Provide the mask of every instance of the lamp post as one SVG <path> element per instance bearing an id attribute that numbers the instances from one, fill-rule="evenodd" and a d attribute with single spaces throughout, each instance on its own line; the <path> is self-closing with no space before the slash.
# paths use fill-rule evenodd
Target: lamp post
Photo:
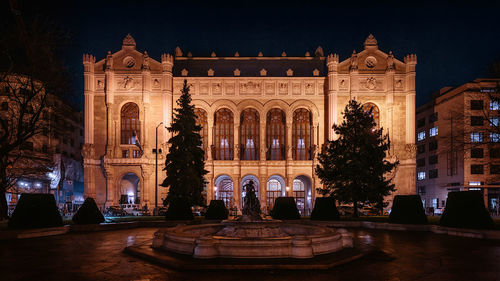
<path id="1" fill-rule="evenodd" d="M 158 169 L 158 130 L 159 126 L 163 124 L 163 122 L 160 122 L 156 127 L 156 134 L 155 153 L 155 200 L 154 215 L 158 215 Z"/>

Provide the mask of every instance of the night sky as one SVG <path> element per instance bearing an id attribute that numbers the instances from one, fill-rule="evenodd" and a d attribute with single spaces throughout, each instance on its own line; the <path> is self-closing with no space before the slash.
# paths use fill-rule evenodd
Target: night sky
<path id="1" fill-rule="evenodd" d="M 428 101 L 431 93 L 445 86 L 456 86 L 479 77 L 487 77 L 489 64 L 500 58 L 500 5 L 471 0 L 469 5 L 435 1 L 431 4 L 424 2 L 410 3 L 406 1 L 344 1 L 342 5 L 333 1 L 323 2 L 276 2 L 236 1 L 220 3 L 173 1 L 68 1 L 34 6 L 37 12 L 48 15 L 67 30 L 71 36 L 71 43 L 64 58 L 74 77 L 74 88 L 81 98 L 77 103 L 81 105 L 83 98 L 83 68 L 81 64 L 82 53 L 92 53 L 98 61 L 103 58 L 108 50 L 114 52 L 120 50 L 123 37 L 129 32 L 135 39 L 139 50 L 148 52 L 151 57 L 159 60 L 162 53 L 171 52 L 179 45 L 186 55 L 189 50 L 195 56 L 209 56 L 213 50 L 219 56 L 232 56 L 237 50 L 241 56 L 256 56 L 260 50 L 266 56 L 279 56 L 284 51 L 290 56 L 303 56 L 306 51 L 313 53 L 317 46 L 322 46 L 326 54 L 338 53 L 341 60 L 347 59 L 354 49 L 361 51 L 366 37 L 371 33 L 375 36 L 382 51 L 392 51 L 400 61 L 407 53 L 414 53 L 418 55 L 417 74 L 417 106 Z"/>

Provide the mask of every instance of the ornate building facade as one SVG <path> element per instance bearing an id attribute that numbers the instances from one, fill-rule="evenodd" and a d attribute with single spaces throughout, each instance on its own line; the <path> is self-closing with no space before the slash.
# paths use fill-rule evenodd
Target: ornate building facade
<path id="1" fill-rule="evenodd" d="M 123 41 L 122 49 L 97 62 L 93 55 L 84 55 L 85 143 L 83 147 L 86 196 L 95 197 L 101 206 L 115 204 L 124 198 L 150 206 L 155 202 L 155 156 L 154 151 L 157 130 L 159 147 L 165 152 L 159 155 L 159 184 L 165 178 L 163 167 L 169 134 L 163 125 L 170 124 L 174 107 L 184 80 L 188 82 L 199 122 L 202 126 L 203 147 L 206 153 L 207 184 L 206 193 L 208 201 L 215 198 L 224 200 L 228 206 L 241 206 L 246 181 L 253 180 L 263 208 L 271 208 L 275 198 L 281 196 L 294 196 L 301 212 L 306 215 L 311 209 L 320 183 L 314 172 L 317 154 L 326 140 L 336 137 L 331 125 L 342 120 L 342 112 L 349 99 L 354 98 L 363 103 L 367 110 L 371 108 L 377 123 L 389 133 L 391 142 L 390 157 L 401 162 L 393 177 L 399 194 L 415 194 L 415 77 L 416 55 L 408 55 L 401 61 L 378 49 L 377 41 L 371 34 L 365 41 L 363 50 L 342 61 L 337 54 L 324 55 L 320 46 L 312 56 L 308 53 L 303 57 L 289 57 L 284 53 L 279 57 L 264 57 L 261 52 L 255 57 L 241 57 L 238 53 L 230 57 L 219 57 L 214 53 L 209 57 L 193 57 L 190 52 L 185 56 L 178 47 L 174 55 L 163 54 L 160 61 L 150 58 L 147 53 L 138 51 L 134 40 L 129 34 Z M 165 197 L 166 189 L 159 186 L 158 201 Z"/>

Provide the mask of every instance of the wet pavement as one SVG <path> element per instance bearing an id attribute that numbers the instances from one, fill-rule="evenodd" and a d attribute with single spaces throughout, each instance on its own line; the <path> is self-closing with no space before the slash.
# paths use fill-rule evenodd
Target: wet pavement
<path id="1" fill-rule="evenodd" d="M 384 251 L 329 270 L 292 271 L 286 270 L 178 272 L 152 264 L 122 253 L 123 248 L 129 245 L 140 243 L 150 243 L 156 228 L 138 228 L 134 229 L 87 233 L 74 233 L 65 235 L 21 240 L 0 241 L 0 280 L 201 280 L 250 280 L 254 281 L 273 280 L 303 280 L 307 281 L 326 280 L 330 281 L 347 280 L 500 280 L 500 241 L 494 241 L 457 237 L 421 232 L 409 232 L 366 230 L 350 230 L 354 233 L 355 243 L 364 243 L 378 247 Z"/>

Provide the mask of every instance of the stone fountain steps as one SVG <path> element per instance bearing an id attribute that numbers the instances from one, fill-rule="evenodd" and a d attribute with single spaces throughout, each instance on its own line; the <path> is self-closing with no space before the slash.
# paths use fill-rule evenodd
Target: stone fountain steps
<path id="1" fill-rule="evenodd" d="M 189 256 L 162 250 L 155 250 L 148 244 L 125 247 L 124 252 L 133 256 L 164 266 L 177 270 L 183 271 L 188 270 L 230 270 L 253 269 L 272 269 L 295 270 L 312 270 L 310 269 L 324 270 L 360 259 L 366 256 L 380 252 L 377 249 L 363 244 L 358 245 L 354 248 L 346 248 L 338 252 L 330 254 L 319 255 L 312 258 L 305 259 L 283 258 L 262 258 L 258 259 L 238 258 L 222 258 L 200 259 Z"/>

